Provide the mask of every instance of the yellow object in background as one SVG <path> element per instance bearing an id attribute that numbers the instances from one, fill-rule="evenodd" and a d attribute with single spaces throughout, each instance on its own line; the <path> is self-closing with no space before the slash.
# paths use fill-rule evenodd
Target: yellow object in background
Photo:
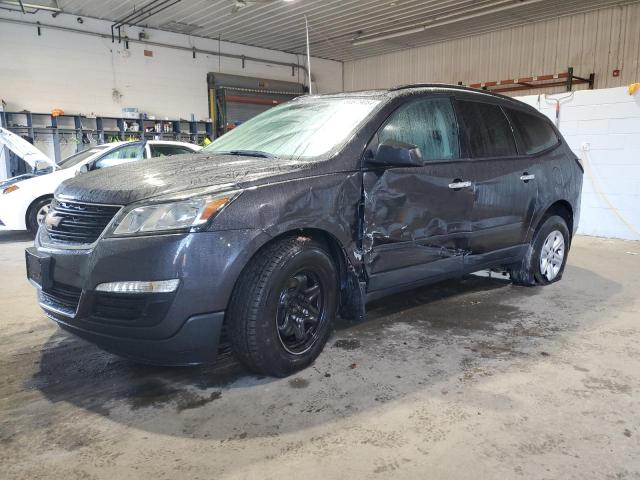
<path id="1" fill-rule="evenodd" d="M 633 95 L 638 91 L 640 90 L 640 83 L 632 83 L 634 84 L 630 84 L 628 88 L 629 95 Z"/>

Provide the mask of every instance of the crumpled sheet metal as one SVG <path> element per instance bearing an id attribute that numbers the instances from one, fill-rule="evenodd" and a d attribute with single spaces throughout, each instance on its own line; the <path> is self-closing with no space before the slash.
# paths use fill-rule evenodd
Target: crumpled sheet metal
<path id="1" fill-rule="evenodd" d="M 248 188 L 217 217 L 212 228 L 216 230 L 245 229 L 263 229 L 271 238 L 295 229 L 316 229 L 325 231 L 332 235 L 342 246 L 350 261 L 355 265 L 360 263 L 356 257 L 357 247 L 358 206 L 361 188 L 361 172 L 341 173 L 317 176 L 303 182 L 289 180 L 270 183 L 255 187 Z"/>
<path id="2" fill-rule="evenodd" d="M 368 271 L 373 274 L 396 268 L 428 263 L 455 255 L 461 255 L 463 250 L 456 240 L 456 234 L 462 235 L 470 230 L 470 217 L 468 213 L 473 201 L 473 192 L 458 192 L 453 196 L 448 186 L 450 173 L 436 166 L 428 169 L 418 168 L 384 169 L 365 172 L 363 177 L 365 206 L 364 233 L 362 244 Z M 432 239 L 438 236 L 452 236 L 451 240 L 441 244 L 433 244 Z"/>

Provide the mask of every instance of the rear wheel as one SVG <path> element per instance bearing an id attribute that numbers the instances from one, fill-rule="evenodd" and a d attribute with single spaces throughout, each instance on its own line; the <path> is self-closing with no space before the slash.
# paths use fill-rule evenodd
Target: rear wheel
<path id="1" fill-rule="evenodd" d="M 52 197 L 42 199 L 38 200 L 31 205 L 28 211 L 27 218 L 27 227 L 30 232 L 35 235 L 39 227 L 44 221 L 44 219 L 49 211 L 52 200 Z"/>
<path id="2" fill-rule="evenodd" d="M 227 319 L 232 348 L 236 356 L 249 368 L 255 372 L 279 377 L 288 375 L 311 364 L 320 353 L 330 333 L 330 325 L 336 313 L 338 302 L 338 277 L 334 263 L 325 246 L 321 243 L 306 237 L 291 237 L 270 245 L 256 255 L 247 266 L 238 281 L 231 299 Z"/>
<path id="3" fill-rule="evenodd" d="M 513 283 L 526 286 L 543 285 L 553 283 L 561 279 L 566 263 L 570 242 L 570 236 L 566 222 L 561 216 L 553 215 L 545 219 L 534 235 L 524 259 L 519 263 L 514 265 L 509 269 Z"/>

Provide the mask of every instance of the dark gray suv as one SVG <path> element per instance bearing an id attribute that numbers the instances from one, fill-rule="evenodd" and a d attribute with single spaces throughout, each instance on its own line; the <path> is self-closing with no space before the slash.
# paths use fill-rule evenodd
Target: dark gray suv
<path id="1" fill-rule="evenodd" d="M 542 285 L 560 280 L 579 213 L 583 168 L 552 123 L 534 109 L 516 100 L 482 91 L 443 85 L 414 85 L 387 90 L 301 97 L 265 112 L 213 142 L 199 154 L 146 160 L 80 176 L 62 183 L 33 247 L 26 250 L 28 277 L 38 287 L 38 301 L 48 316 L 63 328 L 120 355 L 155 364 L 185 365 L 211 362 L 226 344 L 251 370 L 281 377 L 309 365 L 324 347 L 334 317 L 363 318 L 367 300 L 486 268 L 503 268 L 517 285 Z"/>

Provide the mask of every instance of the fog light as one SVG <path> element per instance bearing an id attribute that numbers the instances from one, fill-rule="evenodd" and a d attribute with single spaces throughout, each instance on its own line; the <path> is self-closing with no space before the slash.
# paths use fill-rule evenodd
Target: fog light
<path id="1" fill-rule="evenodd" d="M 103 283 L 98 285 L 95 290 L 100 292 L 121 293 L 169 293 L 175 291 L 179 284 L 180 279 L 170 279 L 172 280 L 152 281 L 130 281 Z"/>

